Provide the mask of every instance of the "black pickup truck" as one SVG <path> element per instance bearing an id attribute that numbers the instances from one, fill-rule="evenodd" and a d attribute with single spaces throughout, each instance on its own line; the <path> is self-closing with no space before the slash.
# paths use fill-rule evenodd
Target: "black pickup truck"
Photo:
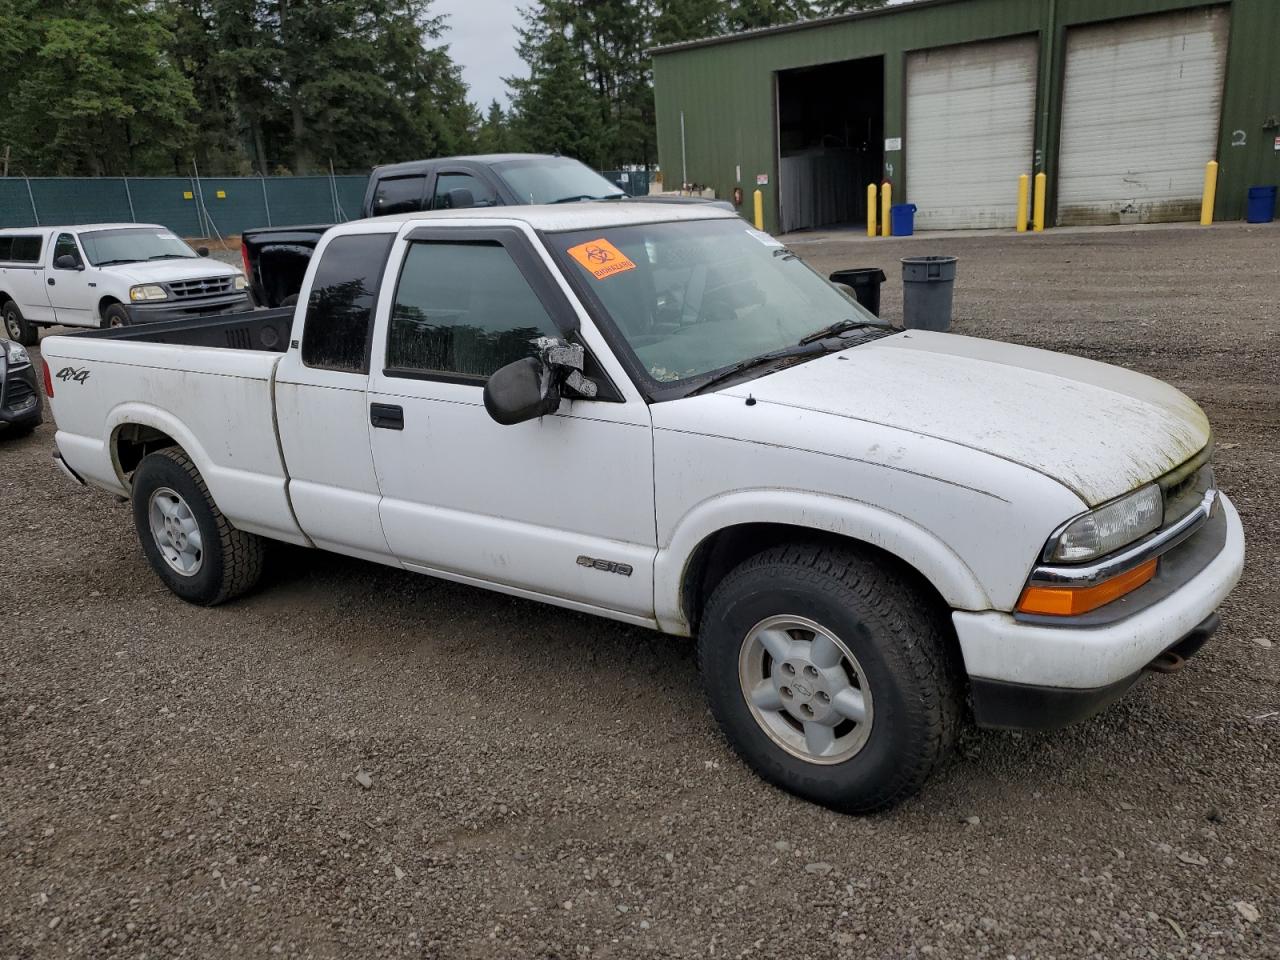
<path id="1" fill-rule="evenodd" d="M 564 203 L 587 200 L 671 203 L 713 203 L 733 209 L 727 201 L 712 201 L 689 197 L 630 197 L 619 187 L 577 160 L 558 156 L 534 154 L 495 154 L 432 159 L 379 166 L 372 170 L 359 216 L 363 218 L 425 210 L 508 205 Z M 287 306 L 295 302 L 310 258 L 321 236 L 331 225 L 310 225 L 247 230 L 242 234 L 242 258 L 256 304 L 261 307 Z"/>

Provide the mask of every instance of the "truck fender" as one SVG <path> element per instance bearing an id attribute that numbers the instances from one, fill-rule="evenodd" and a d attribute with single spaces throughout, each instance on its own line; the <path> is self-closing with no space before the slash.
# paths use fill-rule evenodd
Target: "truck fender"
<path id="1" fill-rule="evenodd" d="M 992 608 L 990 600 L 971 569 L 946 543 L 905 517 L 875 505 L 838 497 L 799 491 L 757 489 L 716 496 L 694 506 L 676 524 L 667 545 L 660 548 L 655 558 L 654 581 L 656 616 L 663 631 L 687 635 L 691 630 L 682 608 L 682 587 L 688 566 L 699 545 L 715 533 L 734 526 L 763 523 L 778 524 L 832 534 L 873 545 L 901 559 L 925 577 L 953 609 L 983 610 Z"/>
<path id="2" fill-rule="evenodd" d="M 118 435 L 122 427 L 136 425 L 149 427 L 169 436 L 181 447 L 195 465 L 210 487 L 210 493 L 217 497 L 209 478 L 211 459 L 195 436 L 179 419 L 164 410 L 141 402 L 132 401 L 118 405 L 108 413 L 105 424 L 105 438 L 111 460 L 122 490 L 130 492 L 130 482 L 119 460 Z"/>

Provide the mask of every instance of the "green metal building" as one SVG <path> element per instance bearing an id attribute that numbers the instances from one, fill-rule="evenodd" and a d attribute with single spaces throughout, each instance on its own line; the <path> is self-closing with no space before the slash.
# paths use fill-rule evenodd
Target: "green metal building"
<path id="1" fill-rule="evenodd" d="M 1207 162 L 1218 160 L 1216 219 L 1242 219 L 1248 187 L 1280 183 L 1280 0 L 919 0 L 907 5 L 663 47 L 653 51 L 659 156 L 668 190 L 682 182 L 713 187 L 724 198 L 740 187 L 748 216 L 754 189 L 762 190 L 766 227 L 775 232 L 866 221 L 866 185 L 888 179 L 895 203 L 914 203 L 917 229 L 1011 227 L 1018 216 L 1018 175 L 1047 174 L 1047 225 L 1165 222 L 1198 219 Z"/>

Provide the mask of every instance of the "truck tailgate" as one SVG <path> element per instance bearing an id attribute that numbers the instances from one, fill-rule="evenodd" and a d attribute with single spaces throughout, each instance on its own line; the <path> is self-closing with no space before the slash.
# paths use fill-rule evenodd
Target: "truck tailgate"
<path id="1" fill-rule="evenodd" d="M 274 375 L 281 353 L 55 335 L 42 341 L 41 350 L 54 387 L 50 403 L 57 425 L 56 444 L 66 464 L 88 482 L 118 494 L 129 495 L 129 479 L 118 462 L 116 440 L 122 429 L 131 425 L 156 431 L 172 439 L 194 460 L 220 510 L 240 529 L 298 542 L 306 541 L 293 519 L 287 496 L 287 478 L 276 433 L 273 400 Z"/>

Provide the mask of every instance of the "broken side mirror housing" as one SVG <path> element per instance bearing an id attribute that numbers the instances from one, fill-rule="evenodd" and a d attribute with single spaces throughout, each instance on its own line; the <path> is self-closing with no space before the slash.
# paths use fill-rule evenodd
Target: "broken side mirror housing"
<path id="1" fill-rule="evenodd" d="M 538 354 L 512 362 L 494 372 L 486 382 L 483 397 L 486 410 L 494 421 L 504 425 L 513 425 L 556 412 L 559 407 L 562 387 L 567 387 L 578 397 L 591 398 L 597 395 L 597 384 L 581 374 L 586 354 L 582 346 L 559 339 L 543 337 L 532 342 Z"/>
<path id="2" fill-rule="evenodd" d="M 526 357 L 506 365 L 493 373 L 486 382 L 483 394 L 484 405 L 491 418 L 501 425 L 514 425 L 555 412 L 559 408 L 560 395 L 558 385 L 541 359 L 536 357 Z"/>

